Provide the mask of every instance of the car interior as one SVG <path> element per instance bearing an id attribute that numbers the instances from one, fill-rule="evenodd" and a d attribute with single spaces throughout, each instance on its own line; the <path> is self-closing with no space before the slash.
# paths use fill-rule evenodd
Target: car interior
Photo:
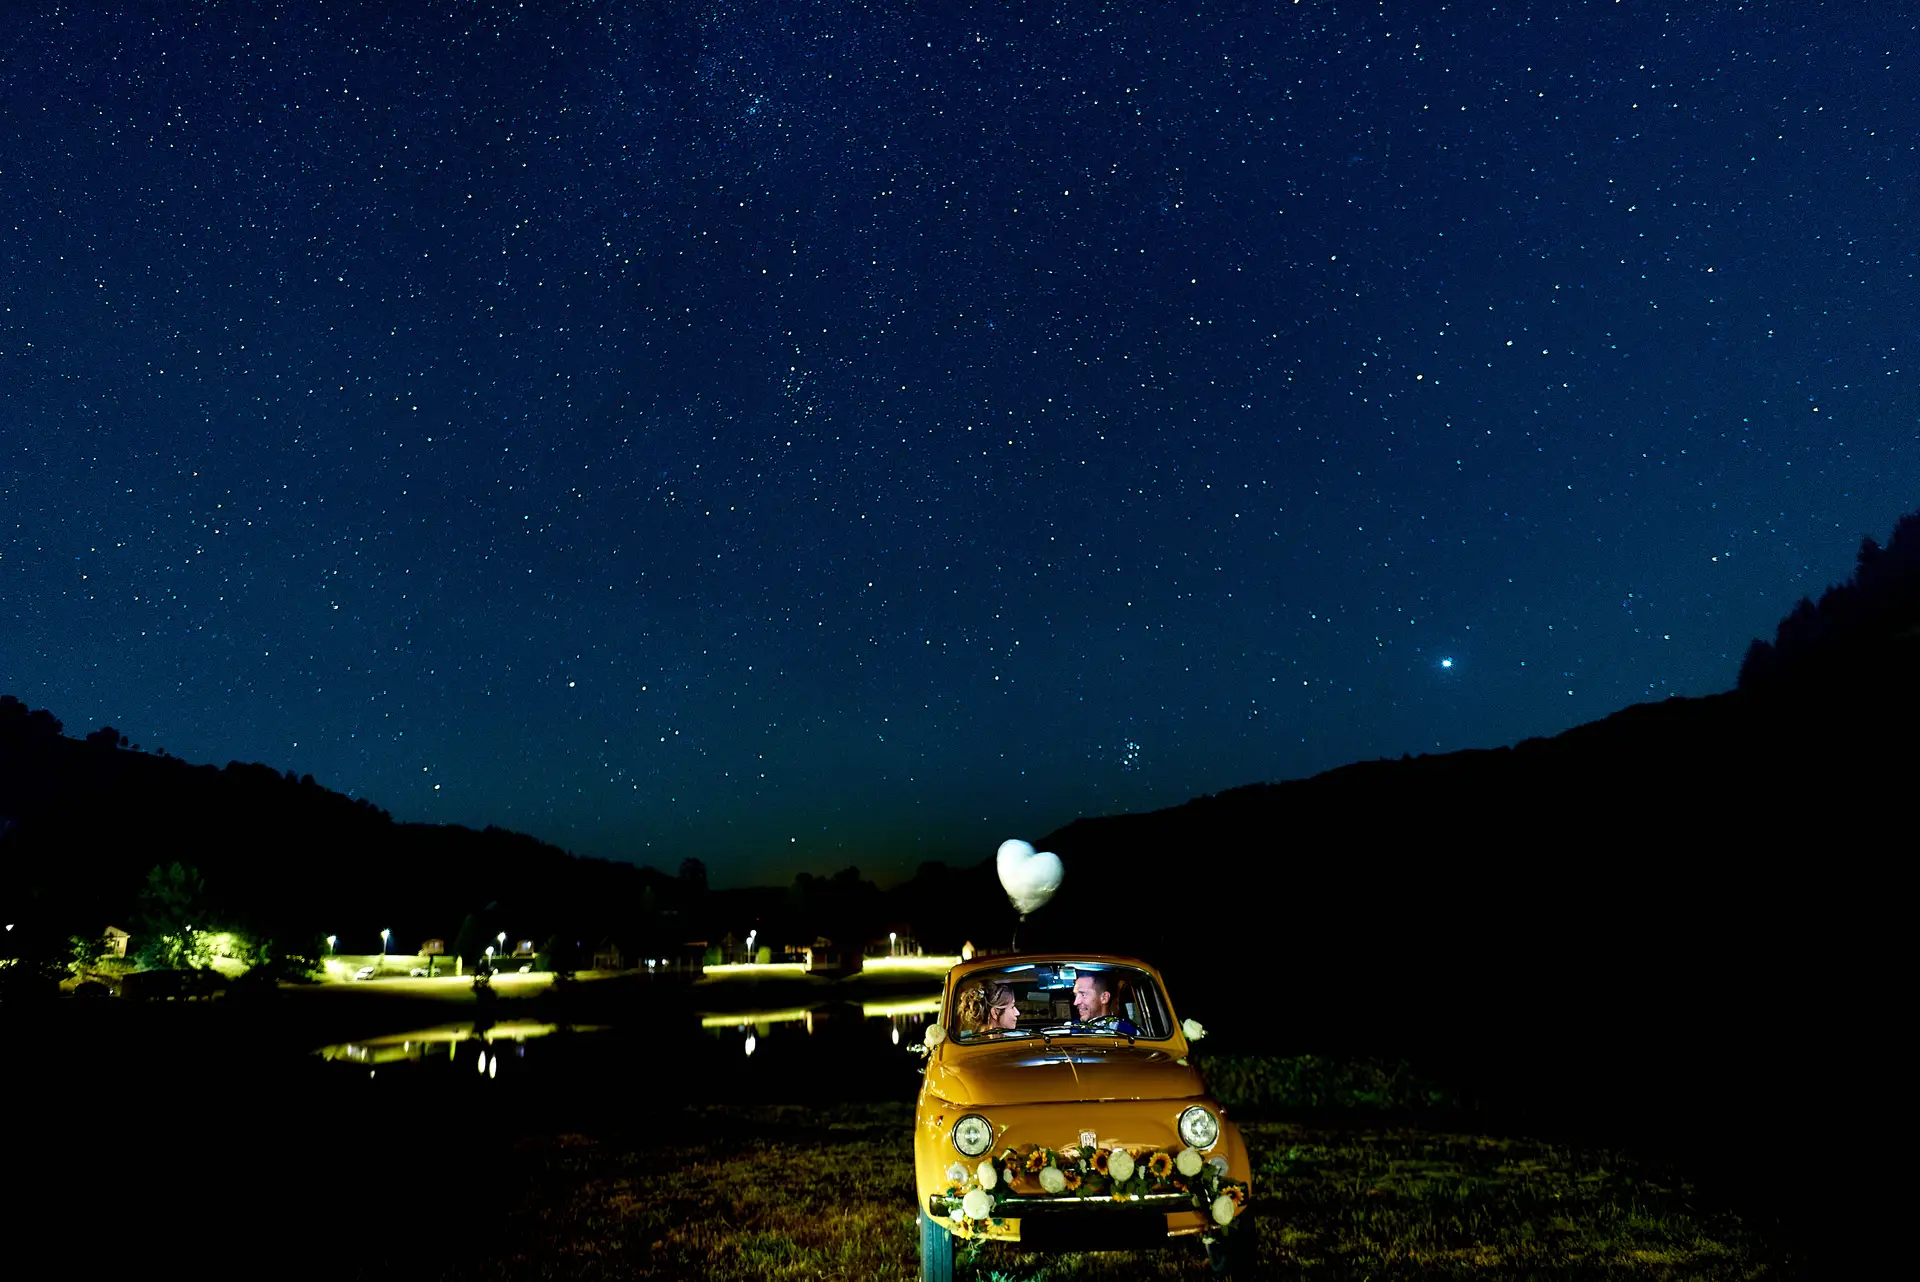
<path id="1" fill-rule="evenodd" d="M 1119 1016 L 1134 1028 L 1136 1037 L 1152 1040 L 1171 1036 L 1171 1023 L 1157 985 L 1148 973 L 1129 967 L 1065 963 L 1030 963 L 972 974 L 956 991 L 953 1009 L 948 1012 L 951 1034 L 962 1041 L 1037 1034 L 1039 1030 L 1077 1023 L 1078 1017 L 1073 1001 L 1075 982 L 1084 973 L 1101 973 L 1112 980 Z M 1014 1029 L 969 1026 L 965 1011 L 983 1008 L 1000 985 L 1008 986 L 1015 996 L 1016 1022 Z M 969 1001 L 965 994 L 968 987 L 979 985 L 980 995 Z"/>

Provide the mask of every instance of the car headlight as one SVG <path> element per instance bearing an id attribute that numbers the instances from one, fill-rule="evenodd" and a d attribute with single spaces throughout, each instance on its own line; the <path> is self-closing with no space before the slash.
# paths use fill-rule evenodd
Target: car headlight
<path id="1" fill-rule="evenodd" d="M 977 1114 L 969 1114 L 960 1118 L 954 1125 L 951 1132 L 953 1143 L 960 1153 L 968 1157 L 977 1157 L 987 1152 L 993 1142 L 994 1128 L 986 1118 Z"/>
<path id="2" fill-rule="evenodd" d="M 1202 1106 L 1196 1105 L 1183 1111 L 1178 1120 L 1178 1131 L 1184 1143 L 1197 1150 L 1205 1150 L 1215 1144 L 1219 1138 L 1220 1128 L 1218 1120 L 1210 1110 Z"/>

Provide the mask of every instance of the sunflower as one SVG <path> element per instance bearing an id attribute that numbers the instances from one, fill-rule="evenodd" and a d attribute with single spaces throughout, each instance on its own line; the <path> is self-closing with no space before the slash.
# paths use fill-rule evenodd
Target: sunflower
<path id="1" fill-rule="evenodd" d="M 1154 1153 L 1147 1163 L 1147 1167 L 1150 1174 L 1155 1180 L 1163 1180 L 1168 1178 L 1173 1170 L 1173 1159 L 1171 1155 L 1162 1151 Z"/>
<path id="2" fill-rule="evenodd" d="M 1108 1172 L 1110 1151 L 1104 1148 L 1095 1150 L 1092 1162 L 1093 1168 L 1096 1173 L 1105 1176 Z"/>
<path id="3" fill-rule="evenodd" d="M 1035 1175 L 1049 1164 L 1046 1150 L 1037 1147 L 1026 1157 L 1025 1168 L 1028 1174 Z"/>
<path id="4" fill-rule="evenodd" d="M 1069 1193 L 1076 1191 L 1080 1186 L 1082 1182 L 1081 1176 L 1077 1170 L 1069 1168 L 1063 1171 L 1065 1183 L 1064 1190 Z"/>
<path id="5" fill-rule="evenodd" d="M 1244 1207 L 1247 1195 L 1247 1191 L 1244 1186 L 1236 1185 L 1228 1185 L 1224 1191 L 1226 1195 L 1232 1199 L 1237 1210 Z"/>

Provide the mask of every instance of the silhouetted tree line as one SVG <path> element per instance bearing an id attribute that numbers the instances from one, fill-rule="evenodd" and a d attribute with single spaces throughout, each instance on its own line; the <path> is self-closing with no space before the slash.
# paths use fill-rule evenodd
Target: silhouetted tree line
<path id="1" fill-rule="evenodd" d="M 1846 583 L 1829 587 L 1816 603 L 1805 596 L 1778 625 L 1774 641 L 1753 640 L 1741 666 L 1738 683 L 1743 689 L 1820 660 L 1840 660 L 1847 652 L 1887 642 L 1920 628 L 1920 511 L 1904 516 L 1896 523 L 1885 548 L 1869 536 L 1861 542 L 1854 573 Z"/>
<path id="2" fill-rule="evenodd" d="M 556 969 L 585 969 L 603 944 L 617 945 L 626 959 L 674 956 L 689 942 L 760 931 L 756 942 L 777 949 L 825 938 L 854 951 L 900 927 L 933 951 L 956 951 L 964 939 L 1010 934 L 1010 919 L 988 863 L 963 870 L 926 862 L 906 884 L 883 891 L 852 866 L 826 877 L 802 873 L 791 886 L 712 890 L 704 861 L 687 857 L 674 875 L 626 863 L 578 858 L 530 836 L 502 829 L 396 823 L 381 807 L 262 764 L 233 762 L 222 769 L 140 751 L 111 725 L 71 740 L 55 715 L 0 695 L 0 896 L 21 933 L 8 942 L 63 974 L 77 938 L 90 946 L 109 923 L 130 929 L 142 965 L 191 966 L 204 962 L 189 946 L 187 927 L 243 934 L 272 973 L 299 973 L 323 955 L 328 934 L 343 952 L 376 952 L 382 927 L 393 930 L 392 952 L 411 952 L 426 938 L 439 937 L 471 964 L 504 933 L 508 949 L 528 938 Z M 1007 919 L 983 933 L 982 913 Z"/>
<path id="3" fill-rule="evenodd" d="M 1080 819 L 1040 841 L 1068 866 L 1061 894 L 1018 929 L 1022 945 L 1140 953 L 1180 968 L 1285 978 L 1294 1019 L 1349 1014 L 1357 994 L 1385 1020 L 1473 1010 L 1486 1018 L 1545 993 L 1638 984 L 1662 1002 L 1681 1002 L 1702 958 L 1728 958 L 1798 994 L 1797 968 L 1878 945 L 1860 926 L 1890 901 L 1867 890 L 1879 832 L 1905 830 L 1920 720 L 1920 513 L 1901 519 L 1884 550 L 1868 541 L 1852 581 L 1793 611 L 1772 646 L 1751 653 L 1735 692 L 1629 707 L 1602 720 L 1509 747 L 1357 763 L 1307 779 L 1245 786 L 1150 814 Z M 911 880 L 883 892 L 852 867 L 780 888 L 714 891 L 698 858 L 677 873 L 575 857 L 519 832 L 394 823 L 384 810 L 262 765 L 198 766 L 128 750 L 112 726 L 74 742 L 52 714 L 0 696 L 0 890 L 17 918 L 48 923 L 56 938 L 133 918 L 150 870 L 177 862 L 200 871 L 209 911 L 301 958 L 328 932 L 370 941 L 387 925 L 404 951 L 436 933 L 469 958 L 500 934 L 538 940 L 560 965 L 582 966 L 603 940 L 635 958 L 754 929 L 770 948 L 825 938 L 853 949 L 904 925 L 931 951 L 1005 947 L 1016 927 L 988 855 L 966 867 L 924 863 Z"/>
<path id="4" fill-rule="evenodd" d="M 524 834 L 499 829 L 397 823 L 379 806 L 258 763 L 233 762 L 221 769 L 130 749 L 112 726 L 72 740 L 52 713 L 0 695 L 0 902 L 15 925 L 10 952 L 64 960 L 71 936 L 96 937 L 108 923 L 128 927 L 140 949 L 158 932 L 149 875 L 179 865 L 193 881 L 196 911 L 168 915 L 245 934 L 293 969 L 324 953 L 324 936 L 337 935 L 341 950 L 377 951 L 382 927 L 393 930 L 393 951 L 412 952 L 426 937 L 454 938 L 463 921 L 473 920 L 474 956 L 500 932 L 574 955 L 587 953 L 607 931 L 652 925 L 662 940 L 680 928 L 666 913 L 699 893 L 655 869 L 576 857 Z"/>
<path id="5" fill-rule="evenodd" d="M 1598 721 L 1512 746 L 1350 764 L 1307 779 L 1241 787 L 1151 813 L 1080 819 L 1042 839 L 1068 870 L 1060 894 L 1020 929 L 1022 944 L 1136 951 L 1197 975 L 1236 975 L 1283 998 L 1289 1028 L 1447 1024 L 1528 1025 L 1533 1012 L 1627 1001 L 1643 1019 L 1739 1006 L 1760 1021 L 1794 1018 L 1893 971 L 1885 861 L 1902 848 L 1920 763 L 1920 513 L 1902 518 L 1885 548 L 1866 543 L 1854 579 L 1790 613 L 1773 645 L 1757 644 L 1732 692 L 1632 706 Z"/>

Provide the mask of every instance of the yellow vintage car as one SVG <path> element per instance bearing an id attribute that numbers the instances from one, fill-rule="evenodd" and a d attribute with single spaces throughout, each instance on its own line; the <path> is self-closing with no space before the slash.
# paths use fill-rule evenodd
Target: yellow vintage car
<path id="1" fill-rule="evenodd" d="M 956 1238 L 1012 1241 L 1025 1250 L 1128 1249 L 1199 1238 L 1213 1274 L 1251 1276 L 1255 1224 L 1246 1211 L 1252 1184 L 1249 1157 L 1241 1136 L 1189 1061 L 1189 1043 L 1205 1030 L 1177 1019 L 1157 970 L 1140 960 L 1110 955 L 1025 954 L 978 958 L 948 971 L 939 1021 L 926 1030 L 927 1063 L 916 1109 L 914 1144 L 923 1282 L 951 1282 Z"/>

